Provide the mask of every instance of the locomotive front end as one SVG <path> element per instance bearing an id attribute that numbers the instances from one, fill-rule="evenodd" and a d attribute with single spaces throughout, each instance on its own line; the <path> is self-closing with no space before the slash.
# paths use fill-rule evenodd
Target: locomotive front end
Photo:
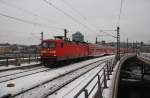
<path id="1" fill-rule="evenodd" d="M 40 56 L 41 54 L 41 62 L 45 64 L 45 63 L 52 62 L 57 60 L 56 53 L 57 53 L 56 50 L 56 42 L 51 40 L 47 41 L 43 41 L 41 47 Z"/>

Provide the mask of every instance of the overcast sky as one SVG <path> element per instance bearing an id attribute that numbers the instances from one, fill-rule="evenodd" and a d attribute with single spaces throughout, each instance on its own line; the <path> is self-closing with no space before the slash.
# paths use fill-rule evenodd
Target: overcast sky
<path id="1" fill-rule="evenodd" d="M 76 31 L 82 32 L 85 36 L 85 41 L 94 42 L 97 35 L 102 35 L 106 34 L 99 31 L 102 30 L 115 30 L 117 26 L 117 22 L 120 8 L 120 4 L 121 0 L 46 0 L 51 3 L 59 9 L 56 9 L 47 3 L 43 0 L 0 0 L 0 43 L 9 42 L 7 43 L 11 43 L 28 44 L 26 45 L 35 44 L 40 44 L 40 33 L 44 31 L 44 39 L 50 39 L 57 35 L 63 35 L 63 29 L 66 28 L 70 31 L 68 34 L 69 38 Z M 150 44 L 150 12 L 149 14 L 150 6 L 150 0 L 123 0 L 122 14 L 121 15 L 120 25 L 121 41 L 126 41 L 127 36 L 130 42 L 137 41 L 143 41 Z M 114 41 L 117 39 L 109 37 L 99 37 L 99 40 Z M 12 17 L 23 20 L 25 21 L 23 22 L 11 19 Z M 111 34 L 116 35 L 116 32 L 112 31 L 105 31 Z M 3 16 L 2 17 L 2 13 L 3 15 L 12 16 L 10 18 Z M 64 11 L 66 15 L 59 11 L 58 10 Z"/>

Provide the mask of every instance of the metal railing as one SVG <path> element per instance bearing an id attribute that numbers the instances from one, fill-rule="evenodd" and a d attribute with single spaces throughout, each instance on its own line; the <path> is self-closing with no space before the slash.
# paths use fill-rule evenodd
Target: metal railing
<path id="1" fill-rule="evenodd" d="M 83 88 L 82 86 L 82 90 L 81 88 L 73 98 L 77 98 L 82 94 L 80 93 L 84 93 L 85 98 L 89 98 L 89 97 L 96 88 L 97 90 L 97 91 L 94 96 L 98 96 L 95 98 L 103 98 L 102 94 L 104 89 L 107 88 L 107 81 L 110 80 L 110 75 L 112 74 L 113 70 L 113 62 L 114 60 L 113 59 L 105 61 L 105 66 L 104 64 L 102 68 L 101 66 L 101 69 L 88 81 L 86 85 L 85 84 Z M 96 81 L 95 83 L 90 90 L 86 88 L 94 81 Z"/>
<path id="2" fill-rule="evenodd" d="M 146 59 L 150 60 L 150 53 L 141 53 L 140 56 L 145 58 Z"/>
<path id="3" fill-rule="evenodd" d="M 40 59 L 41 58 L 37 55 L 34 56 L 28 55 L 28 57 L 21 56 L 13 57 L 15 58 L 5 57 L 5 59 L 1 59 L 0 61 L 0 65 L 6 65 L 4 66 L 13 65 L 18 65 L 18 66 L 22 64 L 23 63 L 29 63 L 29 64 L 34 61 L 34 62 L 37 61 L 37 63 Z"/>

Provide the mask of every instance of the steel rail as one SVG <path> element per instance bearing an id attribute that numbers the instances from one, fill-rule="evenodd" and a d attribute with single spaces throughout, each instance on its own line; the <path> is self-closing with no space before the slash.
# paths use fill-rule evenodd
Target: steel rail
<path id="1" fill-rule="evenodd" d="M 21 73 L 13 74 L 9 75 L 9 78 L 8 76 L 5 78 L 6 77 L 1 77 L 0 80 L 0 83 L 12 80 L 20 78 L 31 75 L 36 74 L 41 72 L 50 71 L 52 69 L 45 69 L 41 70 L 40 68 L 37 69 L 33 69 L 29 71 L 19 72 Z M 19 75 L 23 73 L 26 73 L 22 75 Z M 17 75 L 13 77 L 12 78 L 13 75 Z M 31 71 L 36 70 L 33 72 Z M 1 80 L 3 78 L 5 79 Z M 37 70 L 39 69 L 39 71 Z M 43 66 L 43 68 L 44 68 L 44 67 Z M 29 72 L 30 72 L 30 73 L 29 74 Z"/>
<path id="2" fill-rule="evenodd" d="M 9 68 L 0 69 L 0 73 L 1 72 L 12 70 L 24 69 L 29 68 L 41 66 L 41 64 L 32 64 L 34 65 L 31 65 L 27 66 L 29 65 L 25 66 L 20 66 Z"/>
<path id="3" fill-rule="evenodd" d="M 34 70 L 45 67 L 43 66 L 38 66 L 40 67 L 35 67 L 34 69 L 34 67 L 31 69 L 26 70 L 25 68 L 25 70 L 23 69 L 21 70 L 17 69 L 21 72 L 15 72 L 16 70 L 12 72 L 9 74 L 7 74 L 11 71 L 0 72 L 1 74 L 5 74 L 4 75 L 0 75 L 0 78 L 13 75 L 26 72 Z"/>

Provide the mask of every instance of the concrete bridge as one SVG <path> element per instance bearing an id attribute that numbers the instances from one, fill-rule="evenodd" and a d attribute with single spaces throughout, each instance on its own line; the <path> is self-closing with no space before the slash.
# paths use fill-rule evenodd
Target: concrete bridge
<path id="1" fill-rule="evenodd" d="M 149 94 L 150 86 L 150 54 L 144 53 L 143 53 L 139 55 L 132 54 L 126 55 L 123 57 L 121 59 L 115 66 L 113 70 L 113 73 L 111 79 L 110 79 L 108 88 L 103 92 L 101 97 L 97 96 L 96 98 L 131 98 L 150 98 L 150 92 Z"/>

